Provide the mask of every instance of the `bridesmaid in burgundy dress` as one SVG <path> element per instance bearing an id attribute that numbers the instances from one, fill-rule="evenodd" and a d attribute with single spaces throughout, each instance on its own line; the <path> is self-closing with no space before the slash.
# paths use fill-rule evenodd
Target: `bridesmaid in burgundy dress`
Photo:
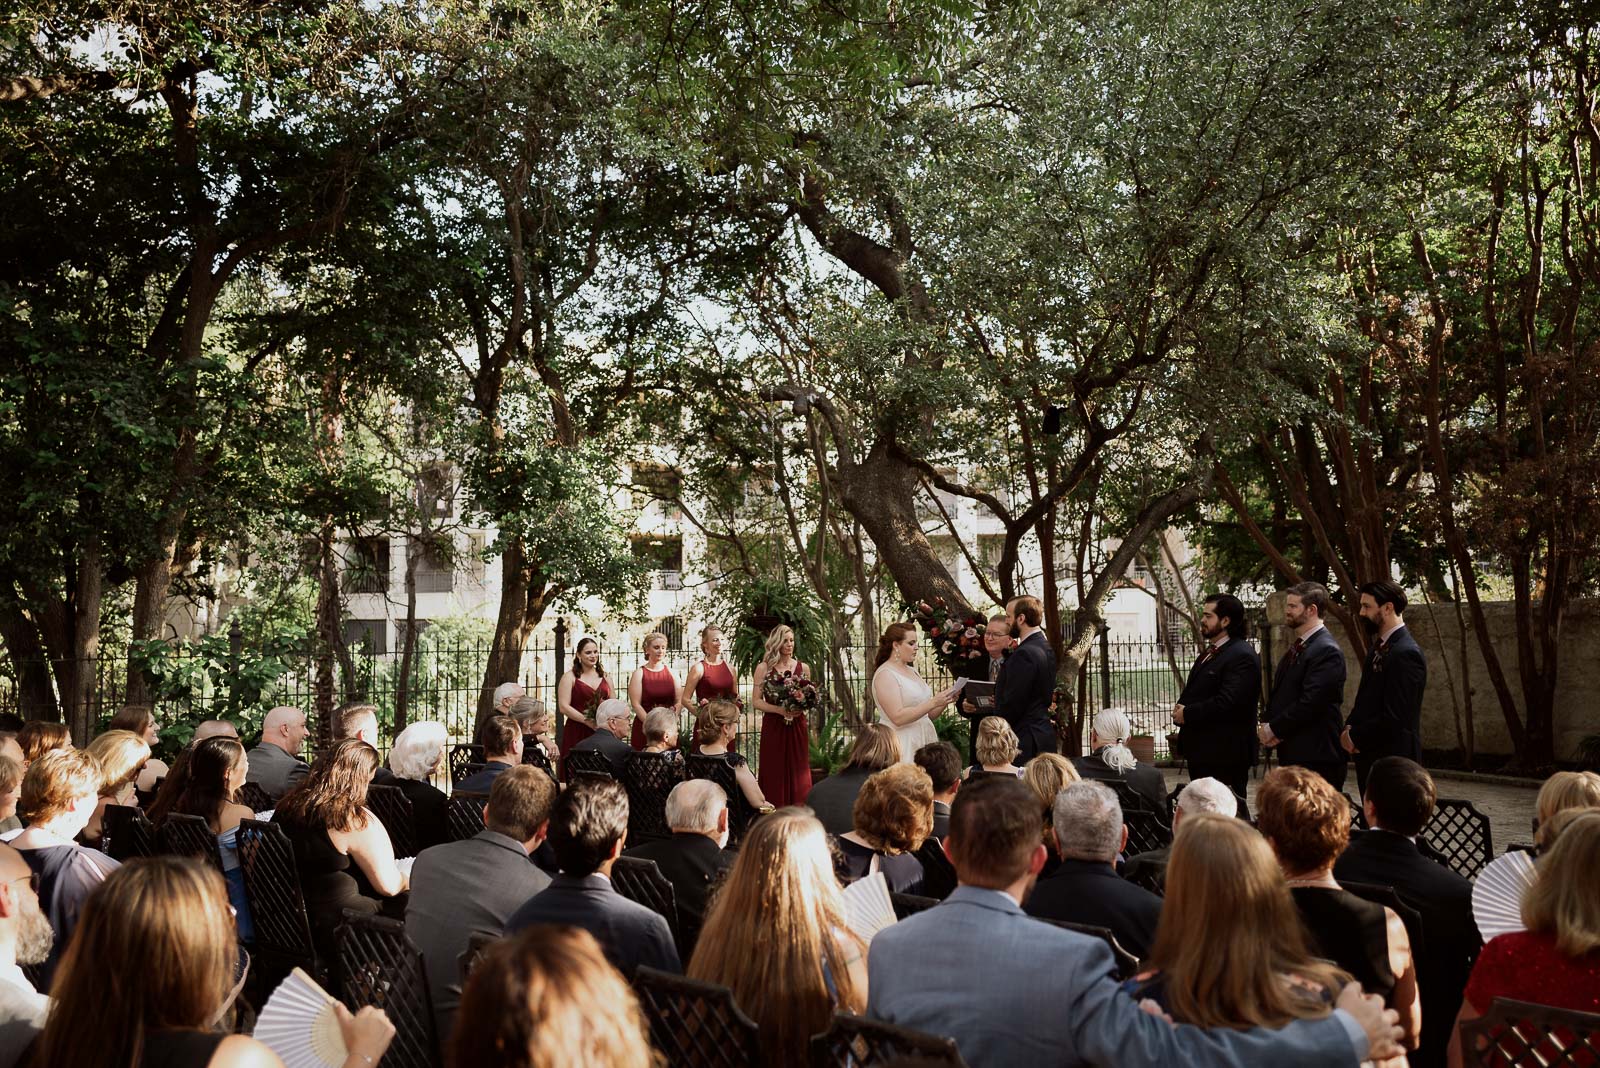
<path id="1" fill-rule="evenodd" d="M 598 644 L 591 636 L 578 641 L 572 666 L 559 680 L 557 694 L 558 709 L 565 719 L 560 745 L 562 754 L 570 752 L 573 746 L 595 733 L 595 724 L 589 712 L 591 705 L 613 697 L 610 685 L 599 662 Z"/>
<path id="2" fill-rule="evenodd" d="M 699 706 L 720 697 L 739 702 L 736 676 L 722 657 L 722 640 L 720 628 L 710 624 L 702 630 L 701 641 L 703 660 L 692 666 L 684 683 L 679 704 L 692 715 L 697 714 Z"/>
<path id="3" fill-rule="evenodd" d="M 631 744 L 636 751 L 645 747 L 644 720 L 651 710 L 658 707 L 676 709 L 679 692 L 676 679 L 671 670 L 662 662 L 667 648 L 667 637 L 659 632 L 653 632 L 644 639 L 643 646 L 646 662 L 632 673 L 628 684 L 629 700 L 634 712 Z"/>
<path id="4" fill-rule="evenodd" d="M 781 625 L 772 630 L 767 638 L 763 660 L 756 668 L 752 683 L 752 698 L 754 706 L 764 713 L 761 730 L 759 780 L 762 792 L 770 803 L 778 807 L 804 803 L 812 784 L 809 762 L 809 736 L 806 718 L 802 713 L 791 717 L 779 706 L 768 703 L 762 697 L 763 683 L 770 674 L 794 674 L 803 677 L 808 675 L 807 665 L 794 659 L 795 637 L 791 628 Z"/>

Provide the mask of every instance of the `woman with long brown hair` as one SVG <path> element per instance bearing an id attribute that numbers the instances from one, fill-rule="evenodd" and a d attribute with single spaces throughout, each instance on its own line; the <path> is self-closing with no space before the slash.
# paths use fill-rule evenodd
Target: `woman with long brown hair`
<path id="1" fill-rule="evenodd" d="M 767 635 L 762 661 L 753 672 L 752 699 L 755 708 L 764 713 L 761 724 L 759 779 L 762 794 L 775 806 L 803 804 L 812 785 L 807 717 L 802 713 L 793 713 L 763 698 L 763 687 L 769 677 L 792 675 L 801 679 L 809 676 L 809 666 L 796 658 L 796 637 L 793 628 L 780 624 Z"/>
<path id="2" fill-rule="evenodd" d="M 919 633 L 913 624 L 902 622 L 890 623 L 881 637 L 875 659 L 871 687 L 878 714 L 878 720 L 894 728 L 900 746 L 902 763 L 911 763 L 917 748 L 940 740 L 932 720 L 949 705 L 959 691 L 960 685 L 953 685 L 936 695 L 915 668 Z"/>
<path id="3" fill-rule="evenodd" d="M 1127 983 L 1136 997 L 1153 999 L 1177 1021 L 1210 1028 L 1278 1028 L 1293 1020 L 1327 1015 L 1347 978 L 1331 965 L 1313 958 L 1291 894 L 1271 847 L 1259 833 L 1242 821 L 1216 814 L 1202 813 L 1184 818 L 1173 844 L 1166 875 L 1166 895 L 1148 962 L 1150 969 Z"/>
<path id="4" fill-rule="evenodd" d="M 54 1006 L 34 1049 L 33 1064 L 85 1068 L 245 1068 L 279 1063 L 272 1051 L 254 1039 L 221 1030 L 236 984 L 237 942 L 220 876 L 194 860 L 162 856 L 133 861 L 112 873 L 88 900 L 52 991 Z M 354 1016 L 338 1004 L 335 1009 L 348 1053 L 342 1068 L 371 1068 L 385 1052 L 395 1031 L 382 1011 L 368 1006 Z"/>
<path id="5" fill-rule="evenodd" d="M 70 750 L 74 747 L 69 730 L 64 724 L 44 721 L 31 720 L 24 723 L 16 736 L 16 742 L 22 750 L 24 770 L 47 752 L 58 749 Z"/>
<path id="6" fill-rule="evenodd" d="M 562 675 L 557 684 L 557 709 L 566 721 L 561 735 L 560 748 L 563 753 L 570 752 L 575 745 L 594 734 L 596 725 L 590 713 L 591 708 L 597 708 L 599 703 L 614 696 L 600 660 L 599 644 L 592 636 L 578 640 L 570 669 Z"/>
<path id="7" fill-rule="evenodd" d="M 687 975 L 730 987 L 737 1003 L 759 1026 L 766 1061 L 781 1068 L 800 1068 L 807 1063 L 808 1037 L 826 1029 L 835 1009 L 860 1014 L 868 1001 L 865 948 L 845 924 L 843 903 L 822 825 L 804 808 L 784 808 L 751 825 L 734 865 L 708 912 Z"/>
<path id="8" fill-rule="evenodd" d="M 380 762 L 373 746 L 356 739 L 341 740 L 316 760 L 304 781 L 281 799 L 272 820 L 283 828 L 293 844 L 308 915 L 319 950 L 336 959 L 335 933 L 346 909 L 373 915 L 406 890 L 407 880 L 397 865 L 388 831 L 366 806 L 367 791 Z"/>
<path id="9" fill-rule="evenodd" d="M 180 791 L 171 798 L 170 807 L 157 811 L 152 805 L 151 820 L 159 827 L 172 813 L 202 817 L 217 840 L 230 900 L 235 910 L 240 937 L 248 942 L 254 935 L 237 847 L 238 828 L 241 821 L 256 816 L 250 808 L 235 801 L 237 792 L 247 779 L 248 757 L 242 745 L 233 738 L 219 736 L 206 739 L 195 745 L 185 762 L 186 773 Z"/>

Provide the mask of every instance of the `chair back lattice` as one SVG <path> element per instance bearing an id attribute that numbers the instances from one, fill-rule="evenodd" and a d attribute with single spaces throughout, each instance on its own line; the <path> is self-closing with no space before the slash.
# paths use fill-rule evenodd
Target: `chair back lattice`
<path id="1" fill-rule="evenodd" d="M 1103 779 L 1097 780 L 1110 787 L 1116 794 L 1125 814 L 1134 809 L 1149 812 L 1153 811 L 1147 798 L 1122 779 Z"/>
<path id="2" fill-rule="evenodd" d="M 676 945 L 680 947 L 680 957 L 685 944 L 673 884 L 662 874 L 655 861 L 623 856 L 615 862 L 611 875 L 613 886 L 622 896 L 659 914 L 666 920 Z"/>
<path id="3" fill-rule="evenodd" d="M 255 934 L 255 951 L 264 963 L 272 959 L 285 973 L 291 966 L 301 966 L 314 976 L 323 974 L 314 947 L 291 842 L 281 826 L 254 820 L 241 820 L 237 835 L 238 852 Z"/>
<path id="4" fill-rule="evenodd" d="M 382 1060 L 386 1068 L 433 1068 L 441 1062 L 435 1027 L 435 1020 L 422 954 L 406 935 L 403 922 L 389 918 L 346 914 L 346 921 L 337 931 L 342 1000 L 352 1009 L 372 1005 L 385 1011 L 396 1032 Z"/>
<path id="5" fill-rule="evenodd" d="M 1119 977 L 1123 979 L 1131 978 L 1138 974 L 1140 967 L 1139 959 L 1119 943 L 1114 935 L 1108 928 L 1040 917 L 1034 917 L 1041 921 L 1076 933 L 1098 938 L 1105 942 L 1111 949 Z"/>
<path id="6" fill-rule="evenodd" d="M 486 763 L 482 745 L 459 743 L 451 747 L 447 757 L 448 765 L 452 787 L 471 774 L 470 765 L 481 766 Z"/>
<path id="7" fill-rule="evenodd" d="M 156 830 L 139 808 L 131 806 L 108 805 L 102 815 L 102 849 L 107 855 L 120 862 L 154 855 L 159 851 Z"/>
<path id="8" fill-rule="evenodd" d="M 665 816 L 665 806 L 668 794 L 683 778 L 684 766 L 681 759 L 674 759 L 666 754 L 640 752 L 629 755 L 624 762 L 622 781 L 629 798 L 629 826 L 628 841 L 630 845 L 670 837 L 671 831 Z"/>
<path id="9" fill-rule="evenodd" d="M 609 758 L 598 750 L 576 750 L 566 754 L 563 758 L 563 769 L 568 783 L 572 782 L 574 775 L 590 775 L 607 778 L 614 778 L 614 768 Z"/>
<path id="10" fill-rule="evenodd" d="M 247 807 L 256 814 L 273 810 L 276 804 L 274 800 L 258 783 L 246 782 L 235 792 L 235 801 Z"/>
<path id="11" fill-rule="evenodd" d="M 202 816 L 173 813 L 167 816 L 157 833 L 157 840 L 160 852 L 203 860 L 221 874 L 223 870 L 218 838 Z"/>
<path id="12" fill-rule="evenodd" d="M 905 1062 L 914 1062 L 919 1065 L 965 1068 L 966 1062 L 961 1058 L 955 1040 L 848 1014 L 836 1012 L 827 1031 L 812 1037 L 810 1041 L 810 1062 L 813 1068 L 875 1068 Z"/>
<path id="13" fill-rule="evenodd" d="M 891 892 L 890 896 L 897 920 L 901 920 L 933 907 L 940 903 L 937 898 L 895 892 Z"/>
<path id="14" fill-rule="evenodd" d="M 717 783 L 727 796 L 727 809 L 729 816 L 729 846 L 739 843 L 758 812 L 750 805 L 739 787 L 734 769 L 726 760 L 714 755 L 688 754 L 685 759 L 685 779 L 706 779 Z"/>
<path id="15" fill-rule="evenodd" d="M 1554 1068 L 1600 1064 L 1600 1015 L 1495 997 L 1488 1014 L 1460 1025 L 1460 1041 L 1463 1064 L 1485 1068 Z"/>
<path id="16" fill-rule="evenodd" d="M 530 741 L 530 736 L 524 736 L 525 742 L 522 764 L 535 766 L 547 774 L 553 782 L 558 782 L 557 774 L 546 754 Z"/>
<path id="17" fill-rule="evenodd" d="M 664 1055 L 668 1068 L 758 1068 L 767 1062 L 761 1050 L 757 1026 L 736 1004 L 730 989 L 641 966 L 634 975 L 634 988 L 648 1021 L 652 1044 Z"/>
<path id="18" fill-rule="evenodd" d="M 1164 897 L 1164 869 L 1154 864 L 1142 863 L 1138 865 L 1129 864 L 1123 875 L 1128 881 L 1160 897 Z"/>
<path id="19" fill-rule="evenodd" d="M 369 786 L 367 804 L 385 828 L 391 840 L 394 855 L 398 858 L 415 856 L 419 850 L 412 805 L 400 787 L 391 785 L 374 785 Z"/>
<path id="20" fill-rule="evenodd" d="M 459 841 L 474 837 L 485 829 L 484 808 L 488 799 L 488 794 L 458 791 L 451 795 L 446 811 L 447 827 L 451 841 Z"/>
<path id="21" fill-rule="evenodd" d="M 1480 870 L 1494 857 L 1490 820 L 1468 800 L 1438 797 L 1434 813 L 1419 836 L 1431 845 L 1442 861 L 1453 870 L 1469 879 L 1474 879 Z"/>
<path id="22" fill-rule="evenodd" d="M 1362 804 L 1348 794 L 1343 794 L 1351 807 L 1351 814 L 1352 826 L 1357 829 L 1364 830 L 1370 829 L 1367 822 Z"/>
<path id="23" fill-rule="evenodd" d="M 1169 846 L 1172 841 L 1172 832 L 1169 824 L 1163 821 L 1162 817 L 1145 807 L 1123 807 L 1123 818 L 1128 831 L 1127 851 L 1130 855 L 1149 851 Z"/>

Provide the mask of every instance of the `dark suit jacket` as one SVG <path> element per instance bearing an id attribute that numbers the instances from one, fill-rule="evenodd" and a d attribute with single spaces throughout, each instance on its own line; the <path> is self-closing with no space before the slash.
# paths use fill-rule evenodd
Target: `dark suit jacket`
<path id="1" fill-rule="evenodd" d="M 1242 766 L 1254 763 L 1256 752 L 1256 729 L 1261 679 L 1260 657 L 1248 641 L 1234 638 L 1225 643 L 1209 660 L 1192 668 L 1179 698 L 1183 708 L 1184 723 L 1178 730 L 1178 743 L 1185 761 L 1206 765 Z"/>
<path id="2" fill-rule="evenodd" d="M 465 778 L 453 788 L 457 791 L 488 794 L 496 778 L 501 774 L 511 769 L 512 765 L 499 761 L 488 761 L 483 769 Z"/>
<path id="3" fill-rule="evenodd" d="M 847 768 L 816 783 L 806 797 L 805 804 L 811 808 L 828 833 L 837 836 L 853 830 L 853 807 L 855 800 L 870 772 L 857 768 Z"/>
<path id="4" fill-rule="evenodd" d="M 506 930 L 509 935 L 536 924 L 552 924 L 579 927 L 593 935 L 610 962 L 629 979 L 640 964 L 680 975 L 682 966 L 666 920 L 653 911 L 621 896 L 612 886 L 609 877 L 596 873 L 583 877 L 557 875 L 549 887 L 529 899 L 509 919 Z"/>
<path id="5" fill-rule="evenodd" d="M 1049 720 L 1049 704 L 1055 686 L 1057 665 L 1055 654 L 1040 630 L 1021 642 L 1006 660 L 996 685 L 996 713 L 1006 720 L 1016 733 L 1021 744 L 1021 759 L 1026 760 L 1040 752 L 1054 752 L 1056 747 L 1054 729 Z"/>
<path id="6" fill-rule="evenodd" d="M 1346 674 L 1344 654 L 1331 634 L 1324 626 L 1311 636 L 1297 659 L 1286 652 L 1276 669 L 1267 715 L 1269 728 L 1279 740 L 1278 753 L 1282 764 L 1335 763 L 1348 758 L 1339 740 L 1343 725 L 1340 709 Z"/>
<path id="7" fill-rule="evenodd" d="M 703 834 L 675 832 L 671 837 L 642 844 L 626 851 L 626 856 L 655 862 L 662 875 L 673 885 L 677 908 L 687 930 L 699 930 L 711 891 L 723 873 L 732 865 L 735 855 L 719 847 L 715 841 Z"/>
<path id="8" fill-rule="evenodd" d="M 258 785 L 275 801 L 289 790 L 300 784 L 309 772 L 309 766 L 302 760 L 274 744 L 263 742 L 248 751 L 249 769 L 247 773 L 247 781 Z"/>
<path id="9" fill-rule="evenodd" d="M 597 751 L 605 755 L 612 765 L 615 773 L 620 776 L 626 758 L 635 752 L 629 744 L 607 731 L 598 731 L 572 747 L 572 752 L 587 751 Z"/>
<path id="10" fill-rule="evenodd" d="M 950 817 L 950 805 L 936 800 L 932 803 L 934 808 L 933 825 L 930 837 L 942 840 L 947 837 Z"/>
<path id="11" fill-rule="evenodd" d="M 1161 898 L 1119 877 L 1108 863 L 1064 858 L 1055 874 L 1038 882 L 1024 905 L 1024 911 L 1033 916 L 1109 928 L 1122 946 L 1141 959 L 1147 955 L 1160 919 Z"/>
<path id="12" fill-rule="evenodd" d="M 431 784 L 422 780 L 395 777 L 391 784 L 398 787 L 411 804 L 413 817 L 413 825 L 419 851 L 449 841 L 449 835 L 447 814 L 449 797 Z"/>
<path id="13" fill-rule="evenodd" d="M 1472 885 L 1467 879 L 1421 853 L 1417 845 L 1404 836 L 1379 829 L 1356 833 L 1334 867 L 1335 878 L 1341 882 L 1364 883 L 1392 887 L 1402 902 L 1419 912 L 1422 922 L 1422 947 L 1418 957 L 1418 980 L 1423 1012 L 1422 1045 L 1411 1062 L 1419 1066 L 1443 1064 L 1445 1051 L 1470 971 L 1482 943 L 1472 912 Z"/>
<path id="14" fill-rule="evenodd" d="M 1102 756 L 1103 748 L 1088 755 L 1074 758 L 1072 762 L 1081 779 L 1105 782 L 1115 780 L 1123 781 L 1141 797 L 1149 808 L 1160 816 L 1164 823 L 1167 819 L 1167 791 L 1164 776 L 1158 768 L 1148 764 L 1138 764 L 1126 773 L 1120 772 L 1105 763 Z"/>
<path id="15" fill-rule="evenodd" d="M 1374 650 L 1369 653 L 1347 724 L 1360 757 L 1367 762 L 1393 754 L 1421 762 L 1420 718 L 1427 673 L 1426 658 L 1407 627 L 1402 626 L 1393 633 L 1381 657 Z"/>

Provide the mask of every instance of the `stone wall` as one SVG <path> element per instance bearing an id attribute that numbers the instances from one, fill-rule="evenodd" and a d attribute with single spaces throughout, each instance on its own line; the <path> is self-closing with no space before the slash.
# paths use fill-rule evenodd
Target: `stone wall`
<path id="1" fill-rule="evenodd" d="M 1477 753 L 1489 755 L 1512 755 L 1510 737 L 1464 604 L 1459 623 L 1454 604 L 1412 604 L 1405 614 L 1406 624 L 1428 659 L 1428 680 L 1422 713 L 1423 746 L 1430 750 L 1460 749 L 1464 735 L 1469 695 Z M 1600 601 L 1586 600 L 1572 603 L 1563 624 L 1554 725 L 1557 759 L 1573 759 L 1583 737 L 1600 733 Z M 1518 673 L 1514 605 L 1509 602 L 1488 602 L 1483 605 L 1489 631 L 1517 703 L 1521 707 L 1520 677 Z M 1274 665 L 1294 640 L 1283 620 L 1284 593 L 1269 596 L 1266 607 L 1271 633 L 1263 637 L 1263 659 L 1270 653 Z M 1361 666 L 1339 621 L 1330 618 L 1326 623 L 1346 652 L 1348 670 L 1343 713 L 1347 716 L 1359 682 Z M 1465 661 L 1462 656 L 1462 622 L 1467 624 Z"/>

